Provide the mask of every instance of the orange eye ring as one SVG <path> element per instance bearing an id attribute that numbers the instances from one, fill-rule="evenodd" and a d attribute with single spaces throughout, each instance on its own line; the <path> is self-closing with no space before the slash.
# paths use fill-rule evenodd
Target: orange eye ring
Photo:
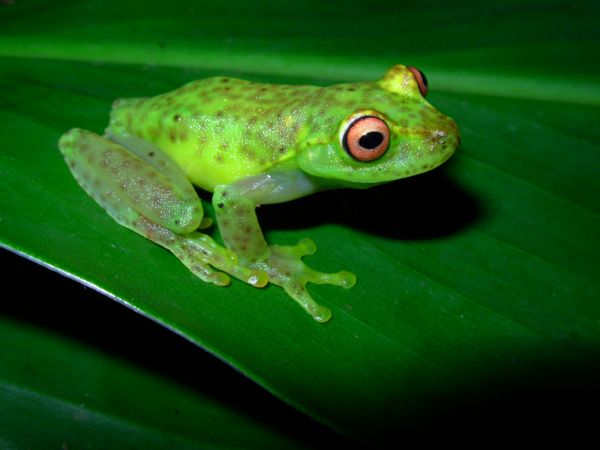
<path id="1" fill-rule="evenodd" d="M 372 161 L 380 157 L 385 153 L 389 146 L 390 136 L 390 131 L 385 121 L 378 117 L 374 116 L 361 116 L 350 123 L 347 127 L 342 138 L 342 144 L 344 148 L 354 159 L 364 162 Z"/>
<path id="2" fill-rule="evenodd" d="M 407 67 L 407 68 L 413 75 L 418 85 L 420 93 L 424 98 L 427 94 L 428 90 L 428 81 L 423 72 L 418 69 L 414 67 Z"/>

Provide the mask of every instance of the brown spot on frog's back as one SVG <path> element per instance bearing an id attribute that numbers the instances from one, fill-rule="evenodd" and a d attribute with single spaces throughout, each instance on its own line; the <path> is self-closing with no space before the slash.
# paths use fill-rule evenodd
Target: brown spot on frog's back
<path id="1" fill-rule="evenodd" d="M 243 146 L 241 150 L 244 155 L 249 161 L 253 161 L 256 159 L 256 155 L 253 148 L 249 146 Z"/>
<path id="2" fill-rule="evenodd" d="M 147 133 L 151 140 L 156 141 L 161 133 L 161 131 L 158 126 L 151 126 L 147 128 Z"/>
<path id="3" fill-rule="evenodd" d="M 179 127 L 178 130 L 178 136 L 179 140 L 184 141 L 186 141 L 188 138 L 188 129 L 185 127 Z"/>

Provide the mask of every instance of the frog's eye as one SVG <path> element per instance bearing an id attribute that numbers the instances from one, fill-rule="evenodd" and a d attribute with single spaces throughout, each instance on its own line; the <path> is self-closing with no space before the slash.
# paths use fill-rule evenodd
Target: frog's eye
<path id="1" fill-rule="evenodd" d="M 413 73 L 413 77 L 414 76 L 419 88 L 421 94 L 424 98 L 427 94 L 428 90 L 428 82 L 426 77 L 423 72 L 418 69 L 414 67 L 407 67 L 408 70 Z"/>
<path id="2" fill-rule="evenodd" d="M 390 134 L 388 126 L 383 120 L 378 117 L 372 116 L 363 116 L 356 119 L 349 124 L 344 133 L 342 139 L 342 144 L 345 150 L 356 160 L 365 162 L 374 160 L 383 155 L 389 146 Z"/>

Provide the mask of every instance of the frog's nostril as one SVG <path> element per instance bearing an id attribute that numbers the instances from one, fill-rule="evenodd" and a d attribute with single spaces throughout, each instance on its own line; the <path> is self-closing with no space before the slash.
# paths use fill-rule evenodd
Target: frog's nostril
<path id="1" fill-rule="evenodd" d="M 435 141 L 441 146 L 448 146 L 457 147 L 460 143 L 460 133 L 455 121 L 449 120 L 446 126 L 441 129 L 434 131 Z"/>
<path id="2" fill-rule="evenodd" d="M 442 145 L 445 144 L 448 138 L 448 134 L 446 131 L 442 130 L 434 130 L 431 134 L 431 136 L 432 140 L 438 144 Z"/>

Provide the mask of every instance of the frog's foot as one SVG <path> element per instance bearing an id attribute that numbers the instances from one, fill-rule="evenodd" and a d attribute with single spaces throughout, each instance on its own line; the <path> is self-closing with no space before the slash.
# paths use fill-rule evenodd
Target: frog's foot
<path id="1" fill-rule="evenodd" d="M 169 248 L 194 274 L 203 280 L 221 286 L 226 286 L 231 282 L 228 274 L 246 283 L 256 287 L 264 287 L 269 281 L 268 276 L 264 271 L 241 266 L 236 255 L 231 251 L 219 245 L 208 236 L 198 232 L 193 232 L 177 239 Z"/>
<path id="2" fill-rule="evenodd" d="M 253 263 L 251 267 L 267 273 L 271 283 L 281 286 L 296 302 L 318 322 L 327 322 L 331 317 L 331 311 L 327 308 L 316 303 L 306 289 L 305 285 L 309 282 L 320 284 L 330 284 L 350 289 L 356 282 L 356 276 L 344 270 L 337 273 L 325 273 L 316 271 L 306 266 L 302 260 L 304 256 L 312 254 L 316 251 L 316 244 L 311 239 L 304 239 L 294 246 L 279 246 L 275 245 L 269 246 L 270 255 L 264 260 Z"/>
<path id="3" fill-rule="evenodd" d="M 244 282 L 257 287 L 264 287 L 268 282 L 268 275 L 262 270 L 244 267 L 239 264 L 237 256 L 231 251 L 219 245 L 209 236 L 199 232 L 192 232 L 182 235 L 175 233 L 168 229 L 150 221 L 144 217 L 137 215 L 134 221 L 128 222 L 121 217 L 114 217 L 121 223 L 171 251 L 191 272 L 204 281 L 224 287 L 230 283 L 230 275 Z"/>

